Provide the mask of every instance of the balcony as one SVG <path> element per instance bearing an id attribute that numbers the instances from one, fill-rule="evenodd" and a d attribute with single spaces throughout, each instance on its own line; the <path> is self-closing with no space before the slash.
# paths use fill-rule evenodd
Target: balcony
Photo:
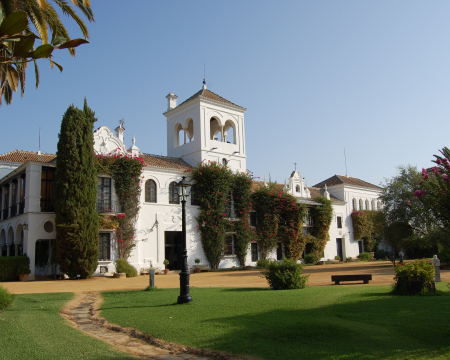
<path id="1" fill-rule="evenodd" d="M 6 208 L 2 210 L 2 220 L 6 220 L 8 217 L 8 210 L 10 209 Z"/>
<path id="2" fill-rule="evenodd" d="M 19 206 L 19 214 L 24 214 L 25 202 L 26 201 L 23 201 L 18 204 Z"/>
<path id="3" fill-rule="evenodd" d="M 121 207 L 119 202 L 117 201 L 105 200 L 97 199 L 97 212 L 101 213 L 112 214 L 120 213 L 121 211 Z"/>
<path id="4" fill-rule="evenodd" d="M 17 210 L 17 205 L 14 205 L 9 208 L 10 210 L 10 217 L 14 217 L 14 216 L 18 215 Z"/>

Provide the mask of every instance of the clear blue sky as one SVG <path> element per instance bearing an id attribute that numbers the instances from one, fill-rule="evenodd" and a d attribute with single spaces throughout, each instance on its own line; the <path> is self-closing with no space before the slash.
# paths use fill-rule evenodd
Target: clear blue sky
<path id="1" fill-rule="evenodd" d="M 294 161 L 310 186 L 335 174 L 345 174 L 344 147 L 347 155 L 348 175 L 376 184 L 396 174 L 396 166 L 409 163 L 421 167 L 430 166 L 430 161 L 440 148 L 449 146 L 450 86 L 450 1 L 190 1 L 108 1 L 90 0 L 97 21 L 89 24 L 90 44 L 79 46 L 75 59 L 62 51 L 56 52 L 55 60 L 65 68 L 62 73 L 40 60 L 41 82 L 38 90 L 34 90 L 34 72 L 28 70 L 25 97 L 15 94 L 12 105 L 0 107 L 1 142 L 0 154 L 16 149 L 38 151 L 38 127 L 42 128 L 41 151 L 55 153 L 62 116 L 70 103 L 82 107 L 84 96 L 98 117 L 97 127 L 105 125 L 115 129 L 120 119 L 125 118 L 125 140 L 129 147 L 133 133 L 142 152 L 166 155 L 165 96 L 171 91 L 179 96 L 179 103 L 201 89 L 205 62 L 208 89 L 247 109 L 246 115 L 247 166 L 257 176 L 271 175 L 272 180 L 284 182 L 294 168 Z M 72 21 L 62 18 L 73 38 L 81 35 Z"/>

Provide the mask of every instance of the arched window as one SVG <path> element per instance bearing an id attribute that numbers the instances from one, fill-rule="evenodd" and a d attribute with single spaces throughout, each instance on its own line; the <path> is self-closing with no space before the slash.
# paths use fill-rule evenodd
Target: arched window
<path id="1" fill-rule="evenodd" d="M 211 140 L 216 140 L 220 142 L 222 142 L 223 141 L 222 136 L 222 127 L 219 122 L 216 118 L 212 117 L 210 120 L 210 130 Z"/>
<path id="2" fill-rule="evenodd" d="M 300 192 L 300 185 L 296 185 L 296 189 L 295 187 L 296 191 L 296 192 Z"/>
<path id="3" fill-rule="evenodd" d="M 145 184 L 145 202 L 154 203 L 158 202 L 157 201 L 156 190 L 156 184 L 154 180 L 147 180 Z"/>
<path id="4" fill-rule="evenodd" d="M 381 202 L 378 201 L 377 204 L 377 210 L 381 210 Z"/>
<path id="5" fill-rule="evenodd" d="M 374 200 L 372 200 L 371 205 L 371 210 L 376 210 L 375 204 Z"/>
<path id="6" fill-rule="evenodd" d="M 363 202 L 361 198 L 359 201 L 359 210 L 363 210 Z"/>
<path id="7" fill-rule="evenodd" d="M 192 119 L 190 119 L 187 123 L 187 128 L 185 129 L 186 135 L 189 140 L 189 142 L 192 142 L 194 139 L 194 124 Z"/>
<path id="8" fill-rule="evenodd" d="M 370 210 L 369 206 L 369 202 L 367 199 L 365 202 L 365 210 Z"/>
<path id="9" fill-rule="evenodd" d="M 225 123 L 225 125 L 223 131 L 224 141 L 228 142 L 226 143 L 236 144 L 235 129 L 235 127 L 233 122 L 229 120 L 228 119 Z"/>
<path id="10" fill-rule="evenodd" d="M 176 182 L 172 182 L 169 186 L 169 204 L 179 204 L 180 202 L 178 193 L 176 185 L 177 184 Z"/>
<path id="11" fill-rule="evenodd" d="M 355 198 L 353 198 L 352 203 L 353 211 L 357 211 L 357 202 Z"/>

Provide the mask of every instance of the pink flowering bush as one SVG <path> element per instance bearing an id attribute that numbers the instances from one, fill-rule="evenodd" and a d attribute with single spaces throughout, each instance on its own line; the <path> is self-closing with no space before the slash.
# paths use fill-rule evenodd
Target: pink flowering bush
<path id="1" fill-rule="evenodd" d="M 428 261 L 421 260 L 421 261 L 416 260 L 408 264 L 401 263 L 395 266 L 395 279 L 396 283 L 394 285 L 393 293 L 400 295 L 414 295 L 430 293 L 435 293 L 435 284 L 434 279 L 435 273 L 434 266 Z"/>

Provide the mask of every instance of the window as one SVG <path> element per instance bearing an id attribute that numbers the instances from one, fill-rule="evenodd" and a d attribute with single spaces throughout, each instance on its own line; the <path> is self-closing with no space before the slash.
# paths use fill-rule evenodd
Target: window
<path id="1" fill-rule="evenodd" d="M 147 180 L 145 184 L 145 202 L 155 203 L 157 202 L 156 189 L 156 184 L 154 180 Z"/>
<path id="2" fill-rule="evenodd" d="M 283 246 L 282 242 L 278 242 L 277 245 L 277 250 L 276 248 L 277 254 L 277 260 L 282 260 L 283 258 Z"/>
<path id="3" fill-rule="evenodd" d="M 5 184 L 7 185 L 3 188 L 4 199 L 3 208 L 3 219 L 7 219 L 8 217 L 9 199 L 9 184 Z"/>
<path id="4" fill-rule="evenodd" d="M 359 210 L 363 210 L 363 202 L 361 198 L 359 201 Z"/>
<path id="5" fill-rule="evenodd" d="M 342 229 L 342 218 L 343 217 L 339 216 L 337 218 L 337 228 Z"/>
<path id="6" fill-rule="evenodd" d="M 177 184 L 176 182 L 172 182 L 169 186 L 169 204 L 180 204 L 180 201 L 176 185 Z"/>
<path id="7" fill-rule="evenodd" d="M 296 185 L 296 189 L 295 187 L 296 191 L 296 192 L 300 192 L 300 185 Z"/>
<path id="8" fill-rule="evenodd" d="M 234 255 L 234 234 L 227 234 L 225 239 L 224 254 L 225 255 Z"/>
<path id="9" fill-rule="evenodd" d="M 225 205 L 225 214 L 227 214 L 227 217 L 231 218 L 235 218 L 236 217 L 235 213 L 234 204 L 234 200 L 231 192 L 227 197 Z"/>
<path id="10" fill-rule="evenodd" d="M 372 200 L 371 205 L 371 210 L 376 210 L 375 204 L 374 200 Z"/>
<path id="11" fill-rule="evenodd" d="M 252 262 L 256 262 L 258 259 L 258 244 L 256 242 L 252 242 L 254 243 L 251 243 L 251 258 Z"/>
<path id="12" fill-rule="evenodd" d="M 255 211 L 251 211 L 250 214 L 250 224 L 252 227 L 256 227 L 257 225 L 257 220 L 256 213 Z"/>
<path id="13" fill-rule="evenodd" d="M 227 159 L 225 158 L 222 159 L 222 164 L 226 166 L 228 163 Z"/>
<path id="14" fill-rule="evenodd" d="M 19 197 L 19 214 L 23 214 L 24 213 L 25 201 L 25 174 L 22 174 L 18 181 L 18 183 L 20 187 L 19 192 L 20 190 Z"/>
<path id="15" fill-rule="evenodd" d="M 191 201 L 191 205 L 195 206 L 199 206 L 201 203 L 201 198 L 199 195 L 199 191 L 196 185 L 197 184 L 195 184 L 191 186 L 191 191 L 190 195 Z"/>
<path id="16" fill-rule="evenodd" d="M 111 210 L 111 178 L 102 177 L 98 177 L 97 192 L 97 211 L 102 212 L 110 212 Z"/>
<path id="17" fill-rule="evenodd" d="M 370 210 L 369 206 L 369 202 L 367 199 L 365 202 L 365 210 Z"/>
<path id="18" fill-rule="evenodd" d="M 357 203 L 355 198 L 353 198 L 352 203 L 353 211 L 357 211 Z"/>
<path id="19" fill-rule="evenodd" d="M 308 208 L 307 207 L 303 220 L 303 226 L 305 226 L 309 227 L 313 226 L 313 220 L 310 213 L 310 209 Z"/>
<path id="20" fill-rule="evenodd" d="M 17 215 L 17 181 L 13 181 L 11 184 L 11 207 L 10 216 L 12 217 L 16 215 Z"/>
<path id="21" fill-rule="evenodd" d="M 111 234 L 109 233 L 100 233 L 99 246 L 99 256 L 98 260 L 100 261 L 104 261 L 111 260 Z"/>
<path id="22" fill-rule="evenodd" d="M 377 202 L 377 210 L 381 210 L 381 202 Z"/>
<path id="23" fill-rule="evenodd" d="M 54 174 L 55 168 L 50 168 L 42 167 L 41 178 L 41 198 L 40 202 L 41 212 L 54 212 L 54 207 L 52 201 L 53 184 Z"/>

